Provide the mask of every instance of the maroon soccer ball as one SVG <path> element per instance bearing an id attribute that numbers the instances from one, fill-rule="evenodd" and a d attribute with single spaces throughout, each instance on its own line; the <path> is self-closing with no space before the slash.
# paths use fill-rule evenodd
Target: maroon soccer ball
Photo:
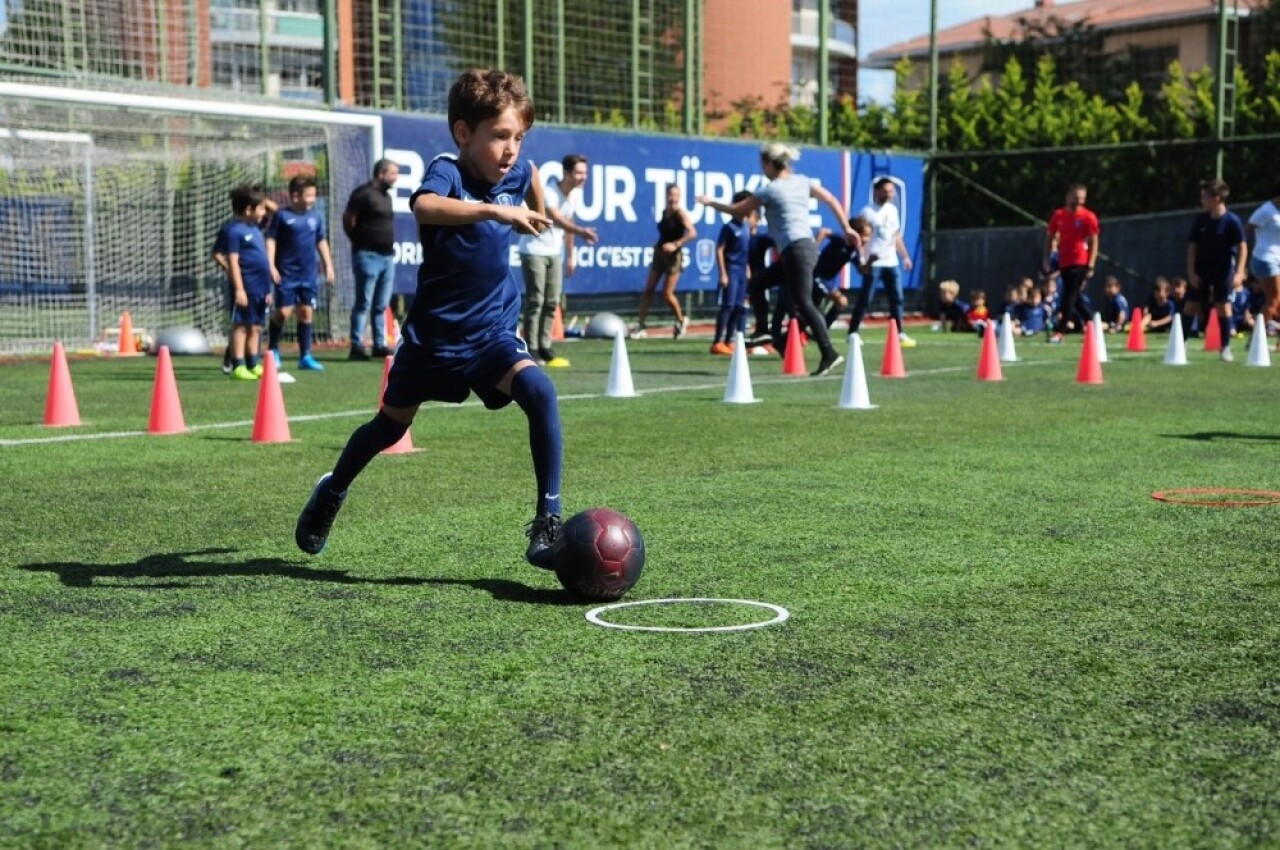
<path id="1" fill-rule="evenodd" d="M 561 584 L 571 593 L 590 600 L 609 601 L 618 599 L 638 581 L 645 561 L 645 545 L 639 530 L 626 515 L 608 508 L 596 507 L 573 515 L 562 526 L 552 551 L 552 562 Z"/>

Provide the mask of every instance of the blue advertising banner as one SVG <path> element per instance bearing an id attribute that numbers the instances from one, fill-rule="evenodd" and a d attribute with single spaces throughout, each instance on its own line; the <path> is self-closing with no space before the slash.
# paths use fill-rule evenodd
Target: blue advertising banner
<path id="1" fill-rule="evenodd" d="M 757 143 L 534 126 L 525 140 L 521 155 L 536 162 L 544 182 L 561 176 L 560 159 L 567 153 L 583 154 L 589 160 L 589 176 L 578 205 L 578 222 L 597 229 L 600 241 L 595 245 L 575 244 L 576 273 L 564 281 L 567 295 L 641 292 L 651 260 L 667 184 L 676 184 L 698 231 L 698 239 L 685 247 L 685 267 L 679 286 L 682 291 L 715 289 L 719 277 L 715 265 L 715 243 L 726 217 L 694 202 L 703 193 L 726 201 L 738 190 L 754 191 L 764 184 Z M 873 180 L 886 175 L 894 179 L 907 248 L 917 269 L 904 277 L 906 288 L 920 286 L 924 159 L 917 156 L 804 148 L 795 170 L 823 184 L 854 214 L 870 201 Z M 397 292 L 412 293 L 421 249 L 408 203 L 432 158 L 441 153 L 457 152 L 443 118 L 400 114 L 383 115 L 384 156 L 400 164 L 400 178 L 395 188 Z M 812 227 L 834 227 L 829 210 L 813 202 Z M 520 265 L 513 240 L 511 265 Z"/>

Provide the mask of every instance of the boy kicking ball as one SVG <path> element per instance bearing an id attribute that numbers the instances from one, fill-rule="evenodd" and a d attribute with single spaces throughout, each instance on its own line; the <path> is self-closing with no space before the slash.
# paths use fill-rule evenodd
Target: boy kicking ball
<path id="1" fill-rule="evenodd" d="M 462 402 L 474 391 L 489 409 L 500 409 L 514 400 L 526 414 L 538 493 L 535 518 L 528 524 L 526 559 L 536 567 L 551 569 L 550 552 L 561 524 L 562 439 L 556 390 L 515 332 L 521 313 L 521 296 L 507 263 L 512 233 L 537 235 L 552 223 L 544 214 L 541 180 L 533 162 L 519 159 L 521 145 L 534 120 L 534 110 L 524 82 L 518 76 L 495 70 L 473 70 L 463 73 L 449 89 L 448 120 L 458 153 L 437 155 L 410 201 L 424 250 L 415 299 L 402 328 L 402 342 L 394 357 L 380 411 L 351 435 L 332 472 L 323 475 L 297 520 L 295 540 L 303 552 L 320 554 L 352 482 L 373 458 L 404 436 L 421 404 L 427 401 Z"/>

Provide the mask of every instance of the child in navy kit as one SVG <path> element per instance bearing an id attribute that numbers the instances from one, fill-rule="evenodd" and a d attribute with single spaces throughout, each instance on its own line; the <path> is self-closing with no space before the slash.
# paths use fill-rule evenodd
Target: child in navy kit
<path id="1" fill-rule="evenodd" d="M 427 401 L 462 402 L 474 391 L 488 409 L 500 409 L 514 400 L 528 417 L 531 450 L 538 491 L 535 518 L 528 524 L 526 558 L 534 566 L 551 569 L 550 551 L 560 528 L 562 440 L 555 388 L 515 332 L 521 315 L 521 294 L 508 263 L 513 232 L 536 235 L 552 223 L 543 213 L 542 183 L 533 162 L 519 159 L 521 145 L 535 118 L 531 100 L 521 77 L 496 70 L 469 70 L 456 79 L 448 95 L 448 123 L 459 153 L 435 157 L 410 202 L 424 248 L 416 295 L 402 330 L 402 341 L 394 357 L 380 411 L 351 435 L 332 472 L 321 477 L 298 519 L 295 532 L 296 545 L 309 554 L 321 552 L 351 483 L 371 460 L 404 436 L 421 404 Z"/>
<path id="2" fill-rule="evenodd" d="M 1129 303 L 1123 294 L 1121 284 L 1118 278 L 1114 276 L 1108 276 L 1104 283 L 1104 290 L 1106 294 L 1106 303 L 1103 317 L 1106 333 L 1119 333 L 1127 330 L 1131 314 Z"/>
<path id="3" fill-rule="evenodd" d="M 1142 318 L 1143 327 L 1144 331 L 1156 333 L 1171 333 L 1172 323 L 1179 314 L 1178 306 L 1173 296 L 1173 288 L 1169 279 L 1164 276 L 1157 276 L 1154 281 L 1150 298 L 1148 299 L 1147 308 Z"/>
<path id="4" fill-rule="evenodd" d="M 258 362 L 260 331 L 271 303 L 272 278 L 270 265 L 260 224 L 267 214 L 267 202 L 262 189 L 255 185 L 242 184 L 231 191 L 231 203 L 234 217 L 225 230 L 225 244 L 227 267 L 233 293 L 232 324 L 232 378 L 239 380 L 256 380 L 262 375 L 262 364 Z"/>
<path id="5" fill-rule="evenodd" d="M 317 255 L 323 262 L 326 281 L 331 284 L 335 277 L 323 217 L 315 208 L 317 192 L 315 179 L 307 176 L 295 176 L 289 183 L 289 206 L 276 213 L 267 234 L 267 249 L 278 285 L 275 308 L 269 324 L 269 350 L 279 364 L 279 342 L 284 324 L 297 309 L 297 330 L 300 353 L 299 369 L 321 372 L 324 368 L 311 354 L 314 314 L 317 298 Z"/>
<path id="6" fill-rule="evenodd" d="M 227 251 L 229 228 L 239 219 L 234 217 L 219 227 L 212 250 L 212 258 L 216 264 L 227 277 L 227 309 L 229 317 L 235 305 L 235 290 L 230 278 L 230 269 Z M 230 375 L 234 368 L 231 340 L 232 334 L 229 329 L 227 346 L 225 347 L 222 368 L 223 374 Z M 267 220 L 278 210 L 274 201 L 264 197 Z M 247 185 L 256 191 L 264 192 L 260 183 Z"/>
<path id="7" fill-rule="evenodd" d="M 724 224 L 718 236 L 716 254 L 720 271 L 718 297 L 719 305 L 714 339 L 709 353 L 717 355 L 731 355 L 733 351 L 730 344 L 734 334 L 744 323 L 747 310 L 745 303 L 749 278 L 748 259 L 752 226 L 747 216 L 736 216 Z M 749 196 L 749 192 L 741 191 L 732 196 L 735 203 Z"/>

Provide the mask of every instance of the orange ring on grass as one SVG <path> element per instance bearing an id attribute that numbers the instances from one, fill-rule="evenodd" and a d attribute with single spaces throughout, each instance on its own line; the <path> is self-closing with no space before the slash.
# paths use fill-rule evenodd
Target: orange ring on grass
<path id="1" fill-rule="evenodd" d="M 1183 488 L 1173 490 L 1152 492 L 1152 498 L 1167 503 L 1211 507 L 1234 508 L 1280 505 L 1280 492 L 1276 491 L 1230 488 Z M 1180 498 L 1186 496 L 1194 497 L 1207 495 L 1255 497 L 1248 499 L 1212 499 Z"/>

